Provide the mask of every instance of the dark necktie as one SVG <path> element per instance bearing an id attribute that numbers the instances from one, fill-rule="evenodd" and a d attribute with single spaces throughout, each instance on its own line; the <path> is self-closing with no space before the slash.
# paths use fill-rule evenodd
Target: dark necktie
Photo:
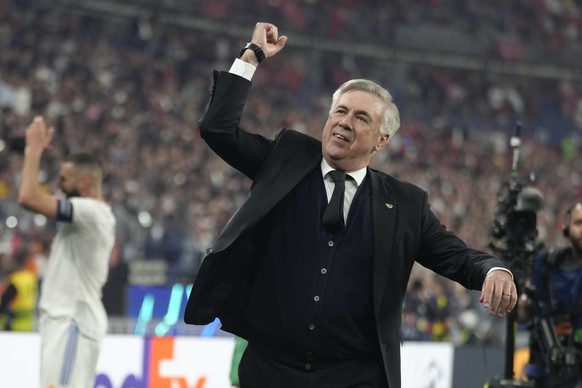
<path id="1" fill-rule="evenodd" d="M 323 224 L 332 232 L 336 232 L 342 230 L 344 227 L 343 204 L 346 174 L 342 171 L 336 170 L 328 172 L 335 185 L 332 196 L 323 216 Z"/>

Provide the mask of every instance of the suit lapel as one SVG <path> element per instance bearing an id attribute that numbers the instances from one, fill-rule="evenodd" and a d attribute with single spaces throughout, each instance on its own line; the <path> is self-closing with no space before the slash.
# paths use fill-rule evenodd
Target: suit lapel
<path id="1" fill-rule="evenodd" d="M 225 248 L 237 238 L 244 229 L 255 224 L 262 218 L 314 168 L 320 163 L 321 159 L 320 149 L 308 148 L 300 150 L 294 148 L 286 152 L 293 152 L 293 157 L 286 157 L 283 150 L 270 153 L 273 157 L 264 164 L 269 167 L 260 171 L 254 181 L 248 198 L 232 217 L 219 237 L 213 245 L 213 251 L 219 251 Z"/>
<path id="2" fill-rule="evenodd" d="M 379 174 L 373 170 L 369 169 L 371 189 L 371 199 L 374 236 L 373 280 L 374 300 L 374 304 L 376 315 L 379 312 L 387 284 L 390 280 L 390 260 L 396 227 L 397 199 L 391 194 L 392 190 L 386 180 L 381 178 Z"/>

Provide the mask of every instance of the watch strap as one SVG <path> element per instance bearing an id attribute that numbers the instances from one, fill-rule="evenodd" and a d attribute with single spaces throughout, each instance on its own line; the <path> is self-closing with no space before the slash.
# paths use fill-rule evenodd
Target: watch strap
<path id="1" fill-rule="evenodd" d="M 242 57 L 243 53 L 247 50 L 249 49 L 253 51 L 256 57 L 259 64 L 266 58 L 264 53 L 262 49 L 257 45 L 251 42 L 249 42 L 245 44 L 240 53 L 239 58 Z"/>

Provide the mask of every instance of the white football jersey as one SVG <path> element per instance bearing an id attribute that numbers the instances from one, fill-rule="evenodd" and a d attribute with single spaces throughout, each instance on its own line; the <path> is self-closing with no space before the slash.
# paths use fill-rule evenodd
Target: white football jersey
<path id="1" fill-rule="evenodd" d="M 107 329 L 107 316 L 102 301 L 102 288 L 107 280 L 111 253 L 115 242 L 115 234 L 116 220 L 110 206 L 103 202 L 90 198 L 73 197 L 65 200 L 60 200 L 59 211 L 66 207 L 66 214 L 57 215 L 59 229 L 52 243 L 51 250 L 42 284 L 39 307 L 42 312 L 53 318 L 66 317 L 74 319 L 82 333 L 88 336 L 97 338 L 105 334 Z"/>

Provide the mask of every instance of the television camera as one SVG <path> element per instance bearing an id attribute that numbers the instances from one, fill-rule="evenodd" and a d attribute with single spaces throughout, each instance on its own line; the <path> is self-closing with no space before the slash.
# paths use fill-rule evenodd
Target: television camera
<path id="1" fill-rule="evenodd" d="M 498 198 L 498 207 L 495 213 L 491 228 L 491 238 L 489 246 L 496 255 L 501 258 L 512 271 L 519 295 L 525 293 L 533 303 L 533 317 L 530 329 L 536 333 L 534 340 L 545 356 L 545 363 L 548 374 L 549 387 L 574 387 L 571 382 L 576 384 L 582 372 L 582 359 L 578 351 L 570 346 L 566 346 L 556 333 L 555 324 L 549 306 L 537 298 L 528 281 L 531 276 L 534 256 L 545 247 L 538 239 L 537 214 L 543 206 L 543 198 L 541 193 L 531 185 L 525 185 L 518 181 L 518 165 L 521 142 L 520 138 L 521 124 L 518 123 L 515 136 L 511 137 L 510 144 L 513 150 L 512 170 L 509 181 L 502 186 Z M 535 387 L 534 382 L 513 381 L 513 361 L 515 346 L 515 335 L 517 312 L 515 308 L 507 317 L 504 379 L 492 379 L 484 385 L 490 388 L 513 387 Z M 533 182 L 533 174 L 529 180 Z"/>
<path id="2" fill-rule="evenodd" d="M 518 124 L 515 136 L 511 137 L 510 144 L 513 149 L 512 169 L 509 181 L 502 186 L 498 198 L 498 207 L 495 213 L 491 229 L 491 240 L 489 247 L 511 268 L 518 280 L 530 272 L 532 254 L 541 249 L 541 244 L 538 240 L 537 219 L 537 213 L 543 206 L 542 194 L 537 189 L 530 185 L 525 185 L 518 181 L 518 165 L 521 142 L 520 138 L 521 124 Z M 529 178 L 533 182 L 533 173 Z"/>
<path id="3" fill-rule="evenodd" d="M 543 203 L 541 193 L 531 186 L 526 186 L 518 180 L 518 169 L 521 141 L 520 136 L 521 124 L 517 123 L 515 135 L 510 138 L 510 145 L 512 149 L 512 165 L 509 181 L 503 184 L 499 192 L 497 207 L 491 227 L 491 239 L 488 247 L 511 269 L 515 279 L 518 293 L 521 292 L 521 282 L 527 278 L 531 268 L 533 254 L 539 249 L 536 212 L 541 209 Z M 504 374 L 504 379 L 490 379 L 484 386 L 490 388 L 513 387 L 534 386 L 513 379 L 513 357 L 515 349 L 515 326 L 517 314 L 515 308 L 507 317 Z M 533 174 L 529 179 L 533 181 Z"/>

